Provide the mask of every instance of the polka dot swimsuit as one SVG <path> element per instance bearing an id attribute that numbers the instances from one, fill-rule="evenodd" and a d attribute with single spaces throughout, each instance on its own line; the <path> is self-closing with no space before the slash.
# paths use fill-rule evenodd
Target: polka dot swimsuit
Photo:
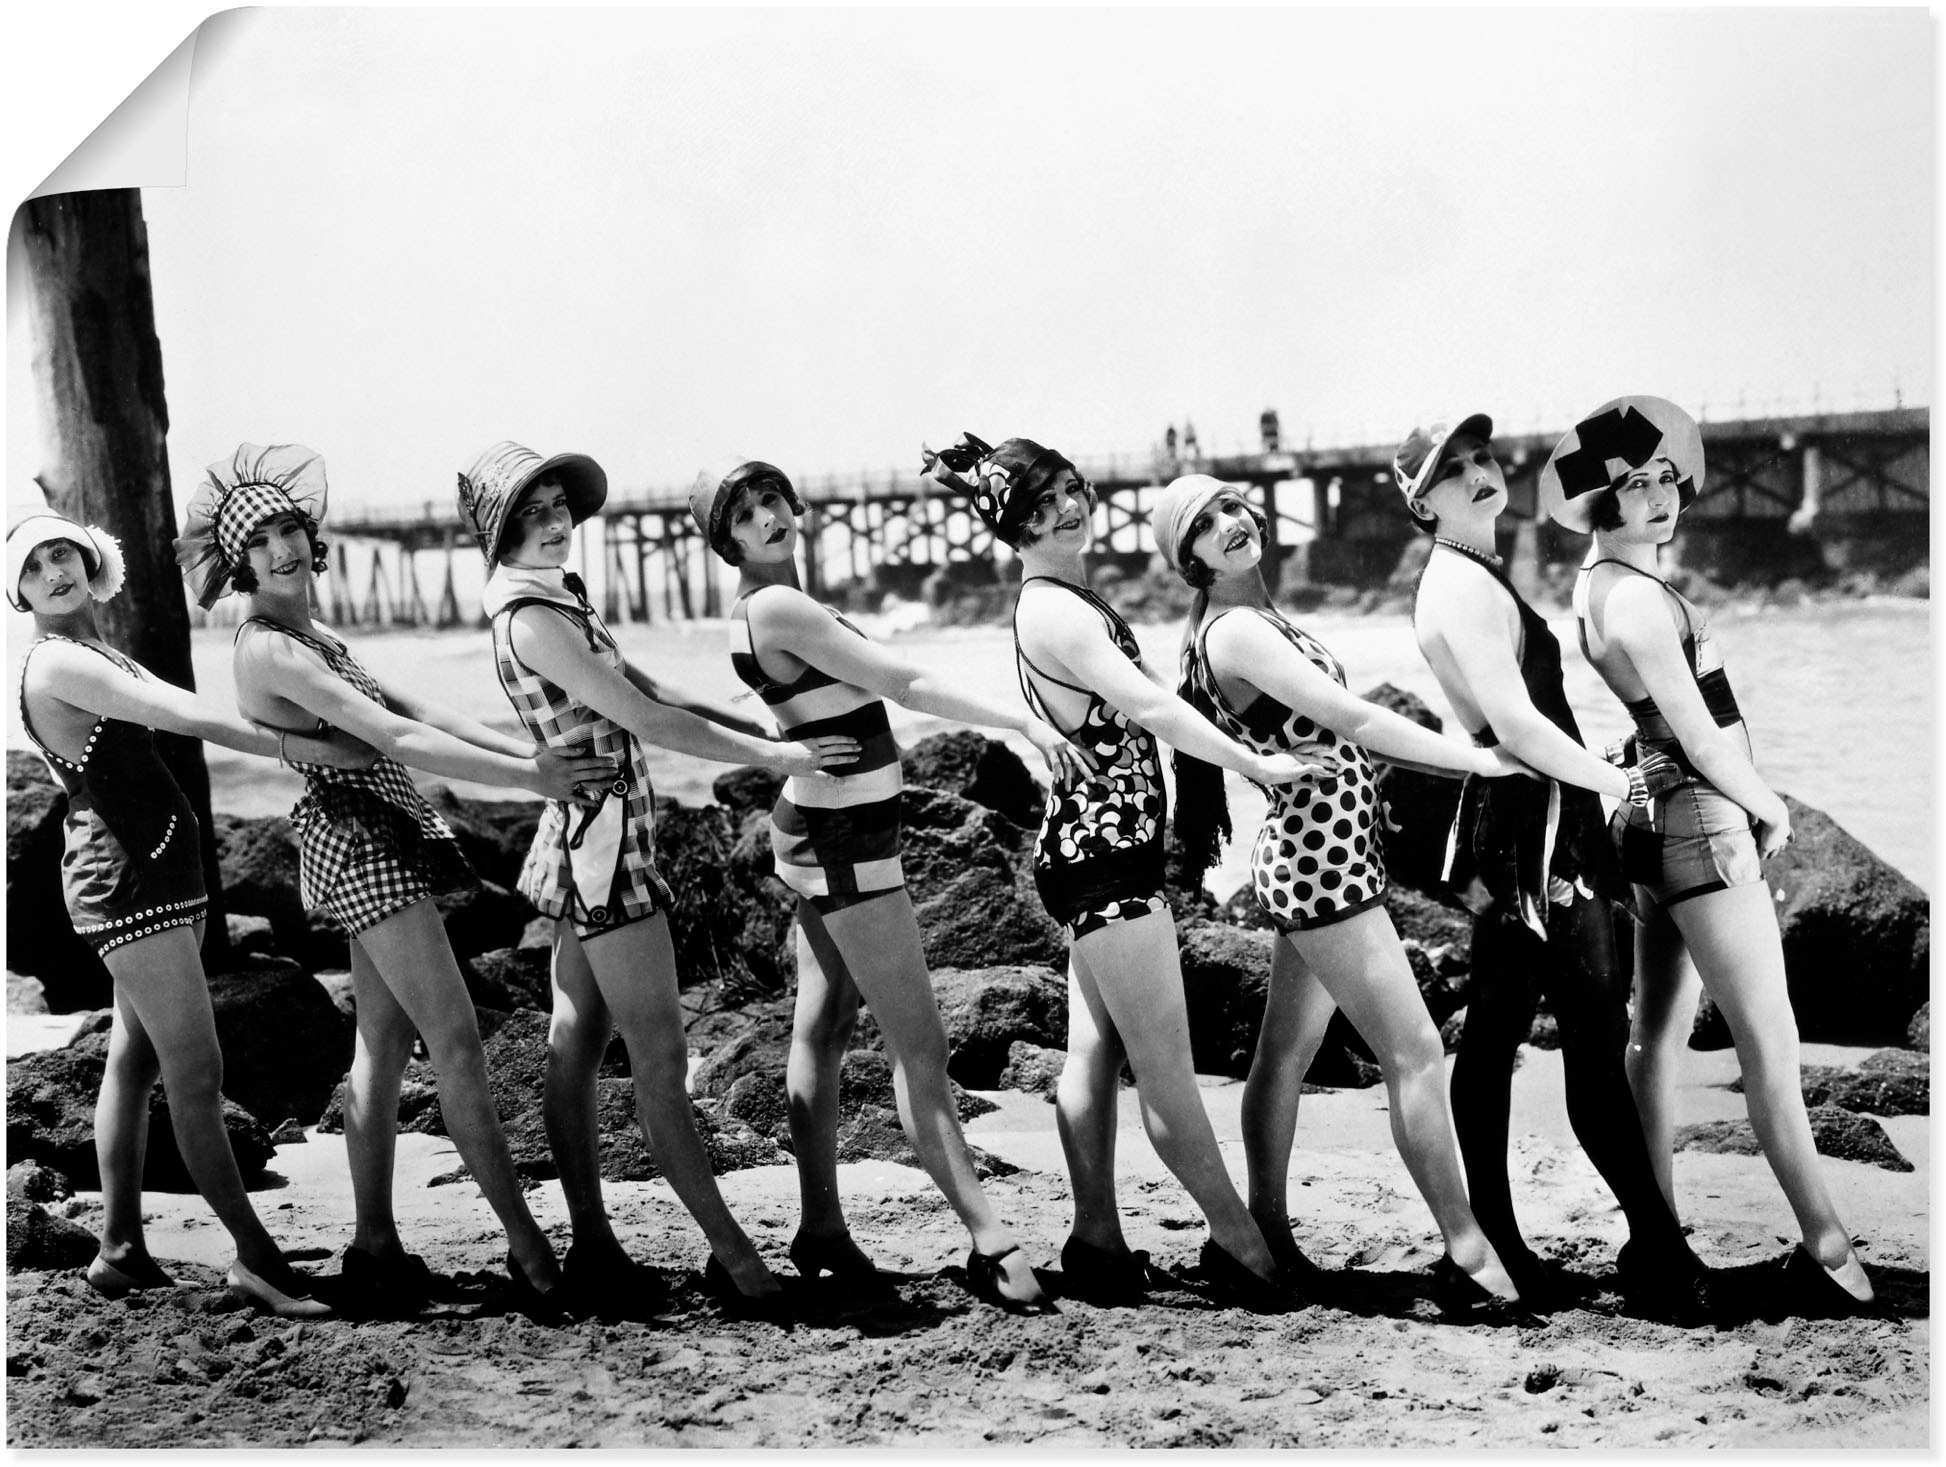
<path id="1" fill-rule="evenodd" d="M 1256 899 L 1275 926 L 1286 933 L 1340 921 L 1379 902 L 1387 886 L 1375 769 L 1366 750 L 1261 692 L 1241 711 L 1225 698 L 1209 664 L 1206 644 L 1209 631 L 1226 612 L 1205 619 L 1184 659 L 1184 676 L 1215 711 L 1215 723 L 1225 734 L 1263 755 L 1286 753 L 1340 767 L 1337 776 L 1306 786 L 1276 786 L 1268 791 L 1272 802 L 1252 848 L 1251 877 Z M 1347 683 L 1342 666 L 1322 644 L 1271 609 L 1254 609 L 1303 656 L 1343 687 Z"/>
<path id="2" fill-rule="evenodd" d="M 1099 772 L 1077 783 L 1057 783 L 1050 791 L 1034 856 L 1036 884 L 1049 914 L 1066 927 L 1071 941 L 1110 924 L 1168 910 L 1161 890 L 1164 872 L 1163 827 L 1167 803 L 1158 741 L 1088 688 L 1053 677 L 1034 665 L 1021 647 L 1016 629 L 1017 673 L 1025 700 L 1038 716 L 1060 729 L 1029 675 L 1085 695 L 1089 702 L 1078 726 L 1062 730 L 1071 742 L 1094 755 Z M 1077 594 L 1099 612 L 1115 645 L 1139 668 L 1141 651 L 1128 627 L 1111 607 L 1084 587 L 1047 577 L 1033 577 Z"/>

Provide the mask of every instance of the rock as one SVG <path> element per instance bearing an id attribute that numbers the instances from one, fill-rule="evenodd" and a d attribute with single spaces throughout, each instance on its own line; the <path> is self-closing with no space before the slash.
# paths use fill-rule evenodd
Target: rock
<path id="1" fill-rule="evenodd" d="M 7 751 L 7 836 L 5 962 L 11 972 L 42 980 L 48 1010 L 56 1013 L 103 1005 L 112 999 L 113 981 L 92 948 L 73 933 L 59 882 L 68 799 L 37 756 L 18 750 Z"/>
<path id="2" fill-rule="evenodd" d="M 270 1138 L 274 1146 L 281 1147 L 289 1145 L 307 1144 L 308 1139 L 302 1124 L 294 1119 L 288 1119 L 271 1132 Z"/>
<path id="3" fill-rule="evenodd" d="M 840 1072 L 839 1107 L 841 1117 L 868 1106 L 879 1106 L 896 1111 L 891 1061 L 884 1053 L 853 1049 L 844 1056 Z M 949 1076 L 948 1086 L 959 1121 L 964 1122 L 997 1109 L 994 1103 L 967 1092 Z"/>
<path id="4" fill-rule="evenodd" d="M 1806 1107 L 1833 1106 L 1849 1111 L 1885 1116 L 1929 1114 L 1929 1060 L 1908 1050 L 1883 1050 L 1862 1061 L 1857 1069 L 1811 1065 L 1802 1066 L 1800 1084 Z M 1727 1086 L 1732 1092 L 1743 1093 L 1744 1087 L 1741 1075 Z"/>
<path id="5" fill-rule="evenodd" d="M 788 1146 L 788 1101 L 785 1084 L 786 1047 L 766 1046 L 746 1051 L 740 1062 L 740 1071 L 724 1090 L 719 1115 L 746 1124 L 754 1133 L 775 1138 Z M 844 1056 L 840 1071 L 838 1109 L 840 1126 L 863 1111 L 881 1107 L 897 1115 L 889 1057 L 875 1051 L 852 1049 Z M 948 1079 L 958 1118 L 963 1122 L 996 1109 L 992 1102 L 968 1093 Z M 760 1067 L 754 1062 L 760 1057 L 765 1063 Z"/>
<path id="6" fill-rule="evenodd" d="M 536 1009 L 546 1013 L 552 1009 L 551 953 L 547 948 L 499 948 L 477 955 L 463 965 L 469 995 L 475 1004 L 490 1009 L 509 1012 L 521 1009 Z"/>
<path id="7" fill-rule="evenodd" d="M 948 1066 L 949 1075 L 960 1084 L 973 1089 L 994 1089 L 1014 1043 L 1020 1040 L 1049 1047 L 1066 1046 L 1066 983 L 1046 968 L 1016 965 L 975 969 L 942 968 L 932 971 L 932 984 L 953 1050 Z"/>
<path id="8" fill-rule="evenodd" d="M 1251 885 L 1247 880 L 1228 900 L 1220 904 L 1212 915 L 1213 920 L 1249 930 L 1274 931 L 1273 925 L 1256 898 Z"/>
<path id="9" fill-rule="evenodd" d="M 37 1161 L 65 1175 L 78 1190 L 99 1190 L 100 1178 L 94 1143 L 94 1108 L 103 1073 L 107 1044 L 104 1036 L 90 1033 L 65 1048 L 16 1057 L 7 1066 L 7 1162 Z M 143 1184 L 146 1189 L 183 1192 L 195 1190 L 178 1154 L 163 1092 L 158 1085 L 150 1101 L 150 1131 Z M 260 1122 L 226 1097 L 223 1103 L 224 1123 L 245 1182 L 259 1181 L 274 1149 Z"/>
<path id="10" fill-rule="evenodd" d="M 882 1106 L 865 1106 L 840 1124 L 837 1141 L 837 1159 L 841 1164 L 876 1160 L 921 1169 L 919 1158 L 908 1143 L 894 1111 Z M 977 1175 L 982 1179 L 1013 1174 L 1019 1171 L 1018 1167 L 969 1144 L 967 1149 Z"/>
<path id="11" fill-rule="evenodd" d="M 1059 926 L 1047 916 L 1034 885 L 1032 873 L 1032 834 L 992 811 L 945 792 L 908 787 L 905 798 L 905 846 L 903 864 L 929 967 L 974 969 L 998 965 L 1037 964 L 1066 967 L 1066 940 Z"/>
<path id="12" fill-rule="evenodd" d="M 600 1170 L 605 1181 L 643 1181 L 662 1174 L 644 1143 L 636 1114 L 633 1080 L 603 1077 L 596 1080 Z M 717 1175 L 754 1166 L 784 1164 L 790 1159 L 771 1139 L 759 1135 L 742 1122 L 696 1107 L 693 1119 Z M 551 1180 L 559 1174 L 548 1142 L 538 1092 L 531 1107 L 508 1119 L 505 1129 L 518 1173 L 528 1181 Z M 464 1166 L 457 1175 L 467 1175 Z"/>
<path id="13" fill-rule="evenodd" d="M 439 906 L 452 951 L 462 964 L 483 953 L 516 945 L 536 912 L 527 898 L 489 879 L 483 879 L 471 888 L 441 898 Z"/>
<path id="14" fill-rule="evenodd" d="M 314 973 L 314 979 L 324 991 L 332 1003 L 346 1018 L 355 1020 L 355 998 L 352 976 L 348 969 L 328 969 Z"/>
<path id="15" fill-rule="evenodd" d="M 301 961 L 311 934 L 299 893 L 299 848 L 288 819 L 281 817 L 242 817 L 218 811 L 214 817 L 220 869 L 227 912 L 264 918 L 270 922 L 280 951 Z M 341 948 L 345 938 L 340 933 L 337 940 Z"/>
<path id="16" fill-rule="evenodd" d="M 429 1062 L 415 1059 L 408 1062 L 401 1083 L 398 1107 L 397 1129 L 403 1133 L 446 1135 L 438 1096 L 436 1072 Z M 342 1134 L 344 1129 L 345 1084 L 339 1083 L 315 1126 L 320 1134 Z"/>
<path id="17" fill-rule="evenodd" d="M 762 1013 L 747 1015 L 747 1022 L 733 1033 L 725 1033 L 716 1041 L 705 1060 L 697 1066 L 691 1077 L 691 1093 L 698 1098 L 726 1098 L 735 1084 L 746 1076 L 777 1077 L 780 1086 L 790 1046 L 791 1022 L 789 1007 L 775 1004 Z"/>
<path id="18" fill-rule="evenodd" d="M 774 1073 L 749 1071 L 738 1076 L 730 1085 L 721 1102 L 720 1114 L 748 1125 L 753 1132 L 776 1139 L 779 1145 L 789 1149 L 788 1100 L 781 1067 Z"/>
<path id="19" fill-rule="evenodd" d="M 1926 894 L 1819 811 L 1787 797 L 1796 839 L 1765 865 L 1767 881 L 1777 901 L 1791 1000 L 1802 1038 L 1812 1042 L 1897 1044 L 1929 994 L 1929 909 Z"/>
<path id="20" fill-rule="evenodd" d="M 1006 744 L 969 729 L 942 733 L 925 738 L 900 757 L 906 784 L 947 792 L 996 812 L 1025 829 L 1038 829 L 1046 795 L 1024 762 Z"/>
<path id="21" fill-rule="evenodd" d="M 8 971 L 7 976 L 7 1014 L 45 1014 L 49 1012 L 45 988 L 40 980 Z"/>
<path id="22" fill-rule="evenodd" d="M 1447 1017 L 1440 1027 L 1441 1042 L 1445 1052 L 1449 1054 L 1456 1052 L 1465 1022 L 1466 1010 L 1463 1006 Z"/>
<path id="23" fill-rule="evenodd" d="M 6 1263 L 9 1273 L 24 1270 L 60 1270 L 84 1268 L 93 1260 L 99 1246 L 94 1234 L 77 1224 L 49 1213 L 39 1204 L 9 1192 L 6 1211 Z"/>
<path id="24" fill-rule="evenodd" d="M 320 984 L 292 963 L 276 958 L 240 959 L 248 965 L 209 977 L 209 990 L 224 1067 L 223 1092 L 254 1116 L 313 1123 L 320 1117 L 352 1058 L 354 1025 Z"/>
<path id="25" fill-rule="evenodd" d="M 38 1162 L 27 1160 L 9 1166 L 6 1175 L 6 1189 L 9 1197 L 20 1197 L 31 1202 L 48 1203 L 62 1201 L 72 1195 L 73 1187 L 64 1175 Z"/>
<path id="26" fill-rule="evenodd" d="M 1267 932 L 1249 931 L 1206 920 L 1190 920 L 1179 925 L 1179 944 L 1194 1067 L 1198 1073 L 1239 1076 L 1248 1072 L 1260 1029 L 1270 970 L 1274 937 Z"/>
<path id="27" fill-rule="evenodd" d="M 459 796 L 442 784 L 425 788 L 426 799 L 451 829 L 471 865 L 482 878 L 512 892 L 516 887 L 519 873 L 538 828 L 545 803 L 535 798 L 521 795 L 506 799 L 478 799 Z"/>
<path id="28" fill-rule="evenodd" d="M 1394 882 L 1389 884 L 1383 903 L 1400 938 L 1415 942 L 1439 963 L 1442 955 L 1448 955 L 1463 970 L 1470 959 L 1472 915 L 1462 908 L 1439 901 L 1409 887 Z"/>
<path id="29" fill-rule="evenodd" d="M 1447 843 L 1460 794 L 1460 781 L 1379 762 L 1377 788 L 1396 829 L 1382 827 L 1388 874 L 1392 883 L 1425 892 L 1439 890 Z M 1442 722 L 1417 696 L 1388 684 L 1379 684 L 1361 696 L 1438 733 Z"/>
<path id="30" fill-rule="evenodd" d="M 716 984 L 730 1003 L 782 992 L 795 965 L 790 929 L 796 900 L 772 873 L 768 811 L 747 815 L 740 827 L 722 806 L 690 807 L 671 801 L 658 801 L 658 864 L 675 897 L 669 923 L 682 987 Z"/>
<path id="31" fill-rule="evenodd" d="M 273 925 L 268 918 L 249 914 L 229 913 L 226 917 L 226 925 L 231 951 L 235 955 L 271 953 L 275 947 L 275 938 Z"/>
<path id="32" fill-rule="evenodd" d="M 1912 1164 L 1902 1156 L 1876 1120 L 1829 1105 L 1819 1105 L 1808 1111 L 1815 1145 L 1820 1154 L 1838 1159 L 1863 1162 L 1896 1172 L 1913 1171 Z M 1748 1121 L 1733 1120 L 1678 1127 L 1675 1136 L 1675 1149 L 1760 1156 L 1762 1150 Z"/>
<path id="33" fill-rule="evenodd" d="M 769 814 L 786 781 L 784 777 L 773 770 L 757 766 L 740 766 L 718 775 L 712 784 L 712 792 L 717 802 L 727 810 L 734 821 L 740 821 L 751 813 Z"/>
<path id="34" fill-rule="evenodd" d="M 1915 1050 L 1929 1053 L 1929 1001 L 1920 1006 L 1914 1015 L 1907 1029 L 1907 1044 Z"/>
<path id="35" fill-rule="evenodd" d="M 1038 1094 L 1051 1103 L 1055 1097 L 1060 1075 L 1065 1065 L 1065 1050 L 1016 1040 L 1009 1048 L 1006 1064 L 997 1078 L 997 1088 L 1017 1090 Z"/>
<path id="36" fill-rule="evenodd" d="M 537 915 L 526 926 L 517 945 L 518 949 L 530 949 L 537 948 L 551 951 L 556 933 L 556 921 L 544 915 Z"/>

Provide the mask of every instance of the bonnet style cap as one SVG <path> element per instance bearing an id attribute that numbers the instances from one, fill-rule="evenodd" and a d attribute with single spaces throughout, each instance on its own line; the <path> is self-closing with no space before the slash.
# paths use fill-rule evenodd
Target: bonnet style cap
<path id="1" fill-rule="evenodd" d="M 1659 397 L 1635 395 L 1611 400 L 1584 417 L 1559 441 L 1543 467 L 1539 483 L 1539 504 L 1558 524 L 1582 534 L 1591 533 L 1593 509 L 1599 491 L 1609 488 L 1617 478 L 1657 458 L 1669 459 L 1678 478 L 1679 512 L 1688 508 L 1704 483 L 1704 453 L 1698 425 L 1680 406 Z"/>
<path id="2" fill-rule="evenodd" d="M 175 542 L 177 560 L 190 594 L 205 610 L 231 591 L 235 572 L 245 559 L 244 545 L 252 532 L 266 520 L 294 510 L 315 529 L 325 515 L 327 490 L 324 460 L 315 451 L 297 444 L 261 445 L 244 443 L 229 458 L 210 465 L 185 507 L 182 533 Z"/>
<path id="3" fill-rule="evenodd" d="M 1150 524 L 1158 551 L 1171 570 L 1180 574 L 1192 524 L 1203 509 L 1223 491 L 1234 491 L 1248 503 L 1248 486 L 1226 482 L 1205 474 L 1192 474 L 1179 477 L 1170 483 L 1158 498 L 1151 513 Z"/>
<path id="4" fill-rule="evenodd" d="M 691 514 L 712 550 L 721 558 L 734 565 L 737 559 L 729 529 L 728 517 L 731 506 L 742 491 L 770 487 L 780 492 L 795 515 L 803 515 L 806 506 L 782 470 L 765 461 L 749 460 L 739 465 L 711 488 L 707 473 L 699 474 L 688 500 Z"/>
<path id="5" fill-rule="evenodd" d="M 994 449 L 971 433 L 963 433 L 959 444 L 937 453 L 922 444 L 923 473 L 945 487 L 970 496 L 975 512 L 1000 541 L 1015 546 L 1042 489 L 1063 471 L 1080 475 L 1071 461 L 1061 454 L 1026 438 L 1010 438 Z"/>
<path id="6" fill-rule="evenodd" d="M 1409 507 L 1427 488 L 1441 455 L 1452 438 L 1467 432 L 1486 440 L 1492 437 L 1492 419 L 1486 414 L 1475 413 L 1456 420 L 1449 416 L 1433 418 L 1413 427 L 1394 454 L 1393 467 L 1396 483 Z"/>
<path id="7" fill-rule="evenodd" d="M 472 529 L 489 571 L 497 566 L 507 519 L 524 489 L 538 481 L 552 476 L 565 490 L 572 523 L 578 525 L 604 505 L 608 489 L 605 471 L 591 457 L 580 453 L 562 453 L 547 459 L 518 443 L 503 440 L 482 451 L 468 468 L 458 474 L 457 505 L 463 522 Z"/>
<path id="8" fill-rule="evenodd" d="M 18 592 L 27 557 L 40 546 L 56 540 L 65 540 L 76 545 L 82 555 L 90 597 L 97 602 L 107 601 L 121 589 L 125 578 L 125 565 L 117 537 L 95 525 L 85 526 L 52 511 L 28 514 L 9 529 L 6 539 L 6 597 L 17 612 L 30 609 Z"/>

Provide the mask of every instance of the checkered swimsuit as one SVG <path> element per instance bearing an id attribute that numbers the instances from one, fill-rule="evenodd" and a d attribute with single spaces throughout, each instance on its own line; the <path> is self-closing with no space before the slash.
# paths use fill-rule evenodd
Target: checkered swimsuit
<path id="1" fill-rule="evenodd" d="M 620 671 L 626 662 L 595 610 L 540 597 L 515 598 L 494 616 L 491 623 L 496 669 L 500 683 L 530 736 L 556 752 L 618 755 L 622 768 L 603 800 L 624 799 L 622 840 L 608 900 L 591 905 L 576 892 L 569 846 L 593 812 L 549 800 L 518 880 L 518 889 L 546 916 L 571 921 L 578 936 L 587 938 L 671 908 L 674 896 L 656 868 L 654 794 L 642 745 L 618 724 L 575 700 L 566 691 L 518 661 L 511 640 L 512 617 L 524 606 L 543 605 L 567 618 L 587 640 L 592 653 Z"/>
<path id="2" fill-rule="evenodd" d="M 402 764 L 383 756 L 368 770 L 350 770 L 290 761 L 306 778 L 306 791 L 289 816 L 300 837 L 300 897 L 306 908 L 320 908 L 354 936 L 419 900 L 473 885 L 476 879 L 451 830 L 418 792 Z M 304 633 L 262 617 L 243 622 L 269 627 L 317 651 L 334 674 L 383 707 L 385 701 L 379 685 L 341 642 Z"/>

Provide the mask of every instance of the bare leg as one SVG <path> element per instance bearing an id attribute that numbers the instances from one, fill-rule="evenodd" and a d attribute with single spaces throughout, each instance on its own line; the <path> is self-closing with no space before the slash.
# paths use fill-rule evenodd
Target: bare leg
<path id="1" fill-rule="evenodd" d="M 484 1056 L 472 1005 L 434 904 L 424 899 L 385 918 L 353 938 L 354 950 L 362 948 L 425 1043 L 438 1076 L 441 1107 L 447 1130 L 507 1233 L 512 1254 L 531 1285 L 544 1290 L 560 1283 L 559 1264 L 528 1209 L 488 1084 Z M 396 1078 L 392 1083 L 393 1112 L 389 1118 L 367 1111 L 365 1124 L 396 1126 Z"/>
<path id="2" fill-rule="evenodd" d="M 1737 1048 L 1751 1124 L 1794 1212 L 1806 1248 L 1826 1269 L 1839 1270 L 1855 1263 L 1851 1244 L 1822 1176 L 1801 1093 L 1797 1026 L 1789 1003 L 1781 941 L 1766 884 L 1755 883 L 1697 896 L 1669 909 L 1729 1026 Z M 1851 1291 L 1869 1300 L 1871 1289 L 1860 1268 Z"/>
<path id="3" fill-rule="evenodd" d="M 179 926 L 126 945 L 104 958 L 115 980 L 118 1015 L 132 1015 L 128 1047 L 141 1049 L 160 1070 L 179 1151 L 195 1185 L 235 1241 L 238 1257 L 245 1267 L 284 1292 L 301 1295 L 307 1291 L 261 1223 L 247 1195 L 221 1115 L 223 1063 L 194 929 Z M 135 1147 L 135 1183 L 139 1189 L 142 1147 Z M 148 1084 L 138 1092 L 146 1122 Z M 135 1197 L 137 1240 L 140 1236 L 139 1190 Z"/>
<path id="4" fill-rule="evenodd" d="M 835 1239 L 848 1233 L 837 1182 L 836 1138 L 842 1061 L 855 1027 L 860 995 L 844 960 L 811 903 L 798 901 L 797 980 L 792 1039 L 786 1070 L 788 1117 L 800 1186 L 801 1232 L 816 1239 Z"/>
<path id="5" fill-rule="evenodd" d="M 1255 1052 L 1242 1096 L 1241 1119 L 1248 1176 L 1249 1210 L 1266 1236 L 1291 1230 L 1288 1208 L 1289 1169 L 1303 1080 L 1320 1046 L 1336 1004 L 1291 941 L 1278 941 L 1273 949 L 1269 989 Z"/>
<path id="6" fill-rule="evenodd" d="M 687 1057 L 673 948 L 665 915 L 660 914 L 605 933 L 582 944 L 599 989 L 628 1050 L 633 1073 L 639 1123 L 661 1169 L 709 1241 L 713 1253 L 745 1295 L 754 1296 L 777 1292 L 781 1288 L 723 1201 L 707 1151 L 698 1132 L 685 1083 Z"/>
<path id="7" fill-rule="evenodd" d="M 105 1068 L 95 1111 L 96 1147 L 104 1207 L 99 1254 L 110 1265 L 152 1286 L 164 1286 L 168 1278 L 149 1254 L 142 1227 L 141 1192 L 145 1162 L 151 1090 L 161 1071 L 156 1052 L 121 981 L 115 983 L 115 1020 L 111 1030 Z M 156 940 L 152 938 L 129 946 L 146 947 Z"/>
<path id="8" fill-rule="evenodd" d="M 1673 1178 L 1674 1090 L 1703 985 L 1675 924 L 1645 888 L 1636 887 L 1637 909 L 1648 917 L 1636 925 L 1634 1007 L 1627 1061 L 1627 1073 L 1658 1184 L 1671 1211 L 1680 1217 Z"/>
<path id="9" fill-rule="evenodd" d="M 353 1061 L 345 1086 L 344 1123 L 356 1218 L 352 1247 L 374 1257 L 398 1259 L 406 1252 L 397 1230 L 392 1194 L 399 1096 L 402 1078 L 416 1032 L 408 1015 L 385 984 L 363 946 L 355 940 L 349 944 L 356 1026 Z"/>
<path id="10" fill-rule="evenodd" d="M 1074 973 L 1084 990 L 1091 990 L 1109 1014 L 1130 1058 L 1147 1133 L 1159 1157 L 1190 1193 L 1209 1221 L 1214 1241 L 1233 1258 L 1266 1279 L 1275 1278 L 1276 1268 L 1263 1238 L 1228 1173 L 1196 1085 L 1174 923 L 1171 914 L 1160 912 L 1097 929 L 1072 945 Z"/>
<path id="11" fill-rule="evenodd" d="M 1081 981 L 1079 960 L 1071 953 L 1068 993 L 1068 1054 L 1056 1090 L 1056 1119 L 1076 1205 L 1072 1237 L 1106 1252 L 1128 1252 L 1120 1224 L 1114 1176 L 1120 1070 L 1125 1056 L 1119 1035 L 1093 985 Z"/>
<path id="12" fill-rule="evenodd" d="M 613 1030 L 613 1019 L 601 995 L 585 949 L 566 922 L 557 922 L 552 957 L 552 1009 L 543 1097 L 544 1122 L 561 1181 L 575 1244 L 605 1253 L 620 1250 L 603 1202 L 599 1161 L 599 1134 L 596 1076 Z"/>

